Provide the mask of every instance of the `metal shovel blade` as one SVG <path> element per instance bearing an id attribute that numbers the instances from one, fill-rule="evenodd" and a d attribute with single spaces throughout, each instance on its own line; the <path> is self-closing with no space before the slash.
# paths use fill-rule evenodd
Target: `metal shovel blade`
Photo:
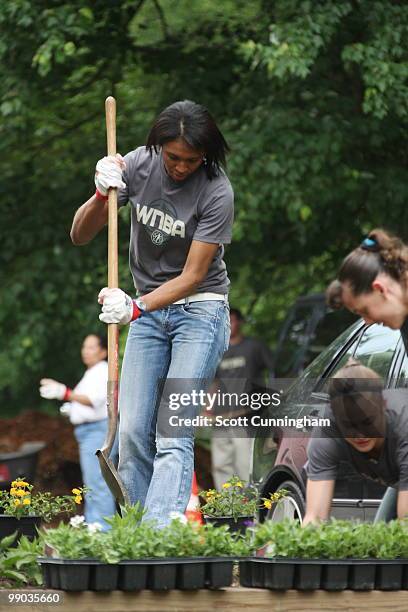
<path id="1" fill-rule="evenodd" d="M 95 451 L 98 458 L 102 475 L 116 501 L 122 507 L 124 507 L 131 504 L 127 493 L 121 481 L 118 473 L 112 461 L 104 450 L 103 449 Z"/>
<path id="2" fill-rule="evenodd" d="M 107 398 L 108 428 L 105 441 L 101 449 L 97 449 L 96 454 L 98 458 L 102 475 L 119 506 L 123 507 L 130 504 L 130 500 L 126 490 L 114 465 L 110 458 L 110 454 L 114 443 L 117 427 L 117 405 L 118 385 L 117 381 L 108 381 Z"/>

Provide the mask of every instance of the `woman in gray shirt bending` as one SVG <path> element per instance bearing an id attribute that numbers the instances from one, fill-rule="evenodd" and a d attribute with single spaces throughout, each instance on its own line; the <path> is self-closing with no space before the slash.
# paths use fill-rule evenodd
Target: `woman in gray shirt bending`
<path id="1" fill-rule="evenodd" d="M 338 467 L 341 461 L 346 461 L 352 464 L 358 473 L 365 477 L 391 487 L 397 502 L 392 509 L 388 502 L 387 513 L 380 517 L 389 520 L 396 517 L 402 518 L 408 514 L 408 391 L 404 389 L 383 390 L 382 380 L 374 371 L 361 365 L 358 361 L 351 360 L 331 380 L 329 385 L 330 407 L 326 412 L 333 425 L 327 430 L 319 429 L 314 432 L 308 446 L 306 512 L 303 524 L 325 519 L 329 517 Z"/>

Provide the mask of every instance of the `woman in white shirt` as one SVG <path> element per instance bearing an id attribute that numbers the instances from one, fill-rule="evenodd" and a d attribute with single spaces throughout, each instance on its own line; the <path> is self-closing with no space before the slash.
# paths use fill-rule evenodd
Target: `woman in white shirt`
<path id="1" fill-rule="evenodd" d="M 74 433 L 79 446 L 80 462 L 84 484 L 89 490 L 85 498 L 85 518 L 87 523 L 99 522 L 104 529 L 108 525 L 103 521 L 104 517 L 113 515 L 115 511 L 115 502 L 101 474 L 98 460 L 94 452 L 103 445 L 107 428 L 107 387 L 108 373 L 106 340 L 100 336 L 92 334 L 84 339 L 81 350 L 82 360 L 87 369 L 78 383 L 72 390 L 64 384 L 51 379 L 45 378 L 40 381 L 40 393 L 43 398 L 61 400 L 65 401 L 60 411 L 68 416 L 74 427 Z"/>

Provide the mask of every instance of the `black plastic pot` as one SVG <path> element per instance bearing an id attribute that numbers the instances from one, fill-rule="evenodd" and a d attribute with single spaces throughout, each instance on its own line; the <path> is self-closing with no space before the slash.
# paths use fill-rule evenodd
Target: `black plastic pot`
<path id="1" fill-rule="evenodd" d="M 156 560 L 149 565 L 147 581 L 147 588 L 151 590 L 170 590 L 176 588 L 176 573 L 177 567 L 175 561 L 167 559 L 165 560 Z"/>
<path id="2" fill-rule="evenodd" d="M 144 589 L 163 591 L 172 589 L 193 590 L 205 588 L 215 589 L 230 586 L 232 582 L 233 566 L 233 560 L 228 558 L 187 558 L 145 559 L 124 561 L 117 564 L 105 564 L 93 559 L 75 560 L 58 559 L 47 557 L 38 558 L 42 568 L 45 587 L 70 591 L 81 591 L 85 590 L 106 591 L 116 590 L 133 591 Z"/>
<path id="3" fill-rule="evenodd" d="M 176 585 L 177 588 L 183 590 L 194 590 L 205 588 L 206 568 L 207 563 L 203 560 L 195 560 L 185 560 L 177 566 Z"/>
<path id="4" fill-rule="evenodd" d="M 35 516 L 29 516 L 18 519 L 14 517 L 3 514 L 0 514 L 0 539 L 1 539 L 17 532 L 17 536 L 15 541 L 11 546 L 17 546 L 18 540 L 24 534 L 29 540 L 33 540 L 37 535 L 37 526 L 39 529 L 41 522 L 41 517 Z"/>
<path id="5" fill-rule="evenodd" d="M 233 560 L 226 558 L 208 558 L 206 561 L 206 574 L 205 585 L 211 589 L 215 589 L 227 587 L 232 584 L 233 574 Z"/>
<path id="6" fill-rule="evenodd" d="M 376 560 L 359 560 L 351 559 L 346 561 L 350 564 L 349 579 L 349 589 L 361 591 L 369 590 L 373 590 L 375 585 L 376 564 Z"/>
<path id="7" fill-rule="evenodd" d="M 348 589 L 348 584 L 349 564 L 347 560 L 341 560 L 341 562 L 333 560 L 322 561 L 321 589 L 332 591 L 338 591 Z"/>
<path id="8" fill-rule="evenodd" d="M 252 574 L 252 570 L 254 566 L 253 560 L 252 559 L 248 560 L 241 560 L 239 563 L 239 575 L 240 585 L 247 588 L 252 588 L 253 586 Z"/>
<path id="9" fill-rule="evenodd" d="M 292 561 L 264 560 L 264 584 L 265 588 L 276 590 L 287 590 L 293 588 L 295 572 L 295 566 Z"/>
<path id="10" fill-rule="evenodd" d="M 253 524 L 254 520 L 254 516 L 245 516 L 239 517 L 235 520 L 234 518 L 230 517 L 211 517 L 204 515 L 204 519 L 205 523 L 209 524 L 213 524 L 218 527 L 224 525 L 228 525 L 231 532 L 236 532 L 245 533 L 246 529 Z"/>
<path id="11" fill-rule="evenodd" d="M 397 560 L 380 560 L 376 562 L 376 575 L 375 588 L 379 590 L 401 590 L 402 585 L 403 571 L 404 567 L 400 560 L 396 559 Z"/>
<path id="12" fill-rule="evenodd" d="M 90 574 L 89 587 L 90 590 L 101 591 L 111 591 L 117 589 L 119 572 L 119 568 L 118 564 L 107 564 L 99 563 L 92 566 Z"/>
<path id="13" fill-rule="evenodd" d="M 131 591 L 142 590 L 146 588 L 148 567 L 144 561 L 121 561 L 119 565 L 118 590 Z"/>
<path id="14" fill-rule="evenodd" d="M 295 562 L 294 583 L 294 588 L 298 590 L 315 590 L 320 588 L 321 578 L 321 568 L 322 570 L 321 560 L 298 560 Z"/>
<path id="15" fill-rule="evenodd" d="M 253 559 L 252 564 L 252 586 L 255 588 L 265 588 L 265 567 L 266 559 Z"/>
<path id="16" fill-rule="evenodd" d="M 43 576 L 43 581 L 44 585 L 48 588 L 55 589 L 60 589 L 60 578 L 59 565 L 53 564 L 46 562 L 48 563 L 41 563 L 41 567 Z"/>
<path id="17" fill-rule="evenodd" d="M 81 591 L 88 590 L 89 588 L 91 569 L 91 563 L 87 561 L 72 561 L 64 560 L 59 565 L 59 588 L 68 591 Z"/>

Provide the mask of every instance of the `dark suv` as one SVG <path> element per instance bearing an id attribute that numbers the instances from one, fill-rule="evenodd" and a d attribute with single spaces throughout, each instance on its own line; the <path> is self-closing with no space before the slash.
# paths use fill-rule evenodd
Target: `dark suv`
<path id="1" fill-rule="evenodd" d="M 279 410 L 279 414 L 270 412 L 269 416 L 280 417 L 289 416 L 320 415 L 328 402 L 328 397 L 326 385 L 328 378 L 332 376 L 353 356 L 365 365 L 375 370 L 384 380 L 387 387 L 407 386 L 408 372 L 408 360 L 399 330 L 394 330 L 375 324 L 367 327 L 362 321 L 358 321 L 344 332 L 308 366 L 301 376 L 291 385 L 283 395 L 283 400 Z M 270 518 L 280 520 L 285 517 L 302 518 L 305 511 L 305 476 L 306 450 L 311 430 L 307 428 L 293 436 L 286 429 L 276 430 L 268 437 L 257 437 L 254 441 L 252 479 L 262 497 L 283 488 L 289 491 L 288 496 L 267 515 L 266 511 L 261 514 L 260 519 Z M 331 515 L 340 518 L 358 518 L 362 520 L 372 520 L 385 490 L 383 486 L 359 476 L 349 464 L 340 465 L 339 474 L 336 483 Z"/>

